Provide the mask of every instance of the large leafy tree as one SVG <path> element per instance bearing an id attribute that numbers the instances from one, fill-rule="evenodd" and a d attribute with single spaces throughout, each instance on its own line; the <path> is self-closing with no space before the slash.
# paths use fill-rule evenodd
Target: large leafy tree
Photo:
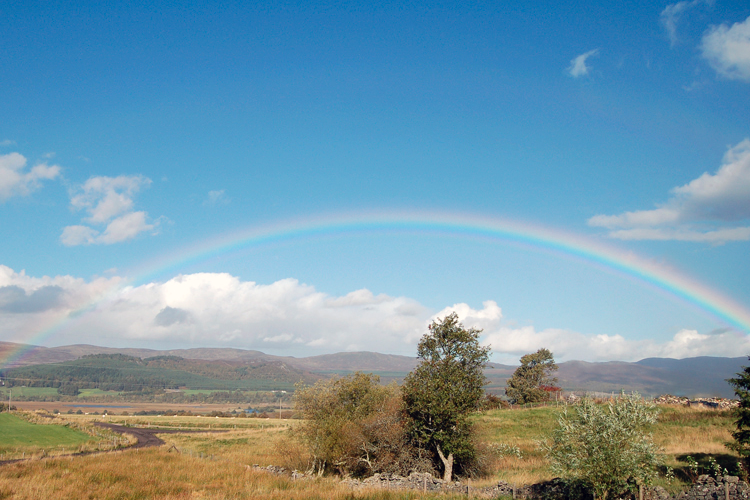
<path id="1" fill-rule="evenodd" d="M 402 388 L 405 410 L 409 417 L 409 433 L 418 446 L 435 454 L 441 461 L 444 472 L 444 479 L 450 481 L 453 474 L 454 463 L 460 468 L 475 457 L 469 414 L 478 408 L 484 394 L 483 387 L 486 382 L 483 370 L 489 358 L 489 347 L 479 346 L 479 329 L 466 329 L 459 321 L 455 312 L 441 320 L 433 321 L 428 331 L 419 342 L 417 354 L 420 362 L 416 369 L 407 375 Z"/>
<path id="2" fill-rule="evenodd" d="M 726 380 L 735 388 L 735 392 L 741 404 L 734 410 L 736 431 L 732 433 L 735 442 L 729 444 L 730 448 L 735 449 L 747 466 L 750 461 L 750 367 L 744 367 L 742 372 L 737 373 L 735 378 Z"/>
<path id="3" fill-rule="evenodd" d="M 524 355 L 520 360 L 521 364 L 515 371 L 511 378 L 506 382 L 506 395 L 513 404 L 522 404 L 549 400 L 550 389 L 557 389 L 554 385 L 558 380 L 551 374 L 558 369 L 552 354 L 547 348 L 543 348 L 534 353 Z"/>
<path id="4" fill-rule="evenodd" d="M 566 409 L 559 418 L 557 427 L 552 436 L 552 443 L 545 446 L 553 473 L 580 479 L 590 484 L 596 494 L 597 499 L 606 500 L 607 496 L 623 494 L 631 478 L 640 484 L 646 484 L 655 476 L 658 463 L 658 450 L 647 430 L 656 422 L 658 413 L 654 405 L 643 400 L 638 394 L 628 395 L 622 394 L 616 400 L 600 405 L 585 397 L 570 414 Z"/>

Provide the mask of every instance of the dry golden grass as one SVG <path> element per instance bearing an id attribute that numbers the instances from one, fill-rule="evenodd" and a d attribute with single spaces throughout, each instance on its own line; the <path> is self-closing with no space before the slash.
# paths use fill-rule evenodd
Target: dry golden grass
<path id="1" fill-rule="evenodd" d="M 203 459 L 169 451 L 163 447 L 144 451 L 131 450 L 119 453 L 72 458 L 60 458 L 8 465 L 0 468 L 0 498 L 26 499 L 53 498 L 97 499 L 285 499 L 296 500 L 329 499 L 387 499 L 436 498 L 428 494 L 377 490 L 353 491 L 333 478 L 323 478 L 301 481 L 293 481 L 286 477 L 253 470 L 245 465 L 223 458 Z"/>
<path id="2" fill-rule="evenodd" d="M 122 499 L 154 498 L 163 499 L 231 498 L 286 499 L 387 499 L 432 498 L 419 492 L 353 491 L 332 477 L 299 482 L 251 469 L 253 464 L 282 466 L 301 469 L 305 467 L 304 452 L 288 437 L 299 421 L 268 419 L 222 419 L 190 417 L 118 417 L 106 418 L 112 423 L 188 430 L 226 430 L 222 433 L 161 434 L 167 445 L 157 449 L 136 450 L 82 457 L 36 460 L 0 467 L 0 498 L 77 498 Z M 518 448 L 521 457 L 507 452 L 491 461 L 493 472 L 488 478 L 472 482 L 477 486 L 489 485 L 499 480 L 518 485 L 529 484 L 553 478 L 548 463 L 539 446 L 555 426 L 558 409 L 553 407 L 516 410 L 501 410 L 486 412 L 476 417 L 480 439 L 487 443 Z M 728 413 L 679 407 L 662 407 L 660 420 L 653 430 L 655 440 L 665 451 L 665 465 L 684 469 L 686 455 L 706 458 L 710 455 L 731 465 L 733 457 L 724 445 L 731 437 L 732 420 Z M 66 419 L 86 425 L 103 417 L 65 415 Z"/>

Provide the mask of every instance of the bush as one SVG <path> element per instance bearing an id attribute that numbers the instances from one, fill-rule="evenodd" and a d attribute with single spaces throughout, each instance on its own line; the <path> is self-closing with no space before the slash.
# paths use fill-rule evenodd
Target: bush
<path id="1" fill-rule="evenodd" d="M 321 474 L 327 471 L 336 471 L 343 474 L 368 475 L 378 472 L 401 473 L 423 469 L 419 456 L 409 444 L 404 431 L 404 419 L 401 408 L 401 400 L 398 388 L 394 384 L 386 387 L 379 385 L 379 376 L 357 372 L 346 377 L 319 382 L 310 387 L 298 389 L 295 394 L 296 409 L 301 413 L 306 422 L 298 429 L 298 436 L 309 452 L 309 470 Z"/>
<path id="2" fill-rule="evenodd" d="M 619 495 L 634 484 L 649 484 L 655 475 L 658 462 L 657 449 L 646 429 L 656 422 L 657 412 L 654 405 L 643 401 L 639 394 L 623 395 L 605 404 L 598 404 L 586 397 L 576 406 L 573 415 L 565 410 L 558 420 L 558 428 L 553 432 L 551 445 L 545 446 L 553 473 L 583 480 L 591 485 L 599 499 L 605 500 L 609 494 Z"/>

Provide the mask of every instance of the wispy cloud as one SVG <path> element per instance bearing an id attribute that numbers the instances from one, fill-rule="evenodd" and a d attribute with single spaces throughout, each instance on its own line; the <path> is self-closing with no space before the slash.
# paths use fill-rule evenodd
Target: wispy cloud
<path id="1" fill-rule="evenodd" d="M 688 11 L 701 5 L 712 6 L 713 0 L 693 0 L 691 1 L 682 1 L 669 5 L 661 12 L 660 19 L 661 24 L 665 29 L 669 38 L 671 47 L 676 45 L 679 41 L 678 28 L 682 15 Z"/>
<path id="2" fill-rule="evenodd" d="M 75 210 L 85 210 L 89 215 L 83 220 L 91 225 L 76 225 L 65 227 L 61 235 L 61 242 L 68 247 L 85 244 L 113 244 L 131 239 L 143 232 L 156 229 L 158 221 L 149 224 L 146 211 L 133 211 L 134 197 L 141 189 L 150 185 L 152 180 L 139 175 L 111 177 L 99 176 L 90 178 L 81 186 L 74 189 L 71 195 L 71 207 Z M 103 230 L 91 226 L 105 226 Z"/>
<path id="3" fill-rule="evenodd" d="M 5 140 L 0 140 L 0 147 L 6 147 L 11 146 L 16 144 L 15 141 L 9 140 L 11 139 L 3 139 Z"/>
<path id="4" fill-rule="evenodd" d="M 598 215 L 589 219 L 588 225 L 609 228 L 611 237 L 626 240 L 669 240 L 719 243 L 750 240 L 750 226 L 745 225 L 750 218 L 750 139 L 745 139 L 727 151 L 721 166 L 715 174 L 705 173 L 687 184 L 671 189 L 672 195 L 667 202 L 654 209 L 629 212 L 617 215 Z"/>
<path id="5" fill-rule="evenodd" d="M 593 56 L 598 55 L 599 49 L 597 48 L 580 55 L 571 60 L 570 66 L 567 69 L 569 75 L 575 78 L 586 76 L 590 73 L 590 67 L 586 63 L 587 59 Z"/>
<path id="6" fill-rule="evenodd" d="M 58 165 L 49 165 L 46 163 L 39 163 L 26 172 L 27 159 L 21 154 L 15 152 L 4 155 L 0 155 L 0 201 L 3 201 L 13 196 L 24 196 L 29 194 L 40 187 L 43 180 L 52 180 L 59 177 L 61 169 Z"/>
<path id="7" fill-rule="evenodd" d="M 203 203 L 204 206 L 226 205 L 230 203 L 231 199 L 226 195 L 225 190 L 212 190 L 209 191 L 206 199 Z"/>
<path id="8" fill-rule="evenodd" d="M 736 80 L 750 81 L 750 16 L 743 22 L 734 23 L 731 27 L 726 24 L 711 27 L 703 36 L 701 46 L 702 55 L 716 72 L 724 78 Z"/>

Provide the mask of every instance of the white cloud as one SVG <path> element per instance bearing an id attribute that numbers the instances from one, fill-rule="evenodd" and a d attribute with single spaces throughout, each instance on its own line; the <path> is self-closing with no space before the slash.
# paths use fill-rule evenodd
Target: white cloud
<path id="1" fill-rule="evenodd" d="M 103 233 L 98 238 L 99 242 L 106 244 L 111 244 L 127 240 L 133 238 L 141 232 L 154 229 L 156 225 L 146 223 L 146 212 L 141 211 L 137 212 L 132 212 L 118 217 L 110 222 Z"/>
<path id="2" fill-rule="evenodd" d="M 268 285 L 244 282 L 228 274 L 201 273 L 176 277 L 164 283 L 154 283 L 122 289 L 111 300 L 100 304 L 89 314 L 82 315 L 76 322 L 74 335 L 92 335 L 87 341 L 103 342 L 106 338 L 144 342 L 154 341 L 201 345 L 228 345 L 257 349 L 281 349 L 286 344 L 316 347 L 327 352 L 359 350 L 387 350 L 409 353 L 426 328 L 429 311 L 412 299 L 373 294 L 365 289 L 340 297 L 329 296 L 291 278 Z"/>
<path id="3" fill-rule="evenodd" d="M 77 210 L 84 210 L 89 214 L 83 221 L 96 225 L 106 225 L 103 231 L 85 225 L 77 225 L 65 227 L 60 239 L 63 244 L 69 246 L 85 244 L 113 244 L 131 239 L 143 232 L 155 229 L 160 222 L 147 223 L 147 213 L 143 211 L 132 211 L 134 204 L 133 198 L 141 189 L 150 185 L 152 180 L 139 175 L 111 177 L 99 176 L 90 178 L 71 194 L 71 206 Z"/>
<path id="4" fill-rule="evenodd" d="M 26 166 L 27 160 L 24 156 L 16 152 L 4 155 L 0 155 L 0 201 L 4 200 L 16 195 L 23 196 L 27 195 L 41 186 L 41 181 L 46 180 L 52 180 L 58 177 L 60 173 L 60 167 L 56 165 L 47 165 L 47 163 L 40 163 L 31 168 L 29 172 L 24 171 Z"/>
<path id="5" fill-rule="evenodd" d="M 9 139 L 5 139 L 1 141 L 0 142 L 0 147 L 6 147 L 10 146 L 15 145 L 15 141 L 13 141 Z"/>
<path id="6" fill-rule="evenodd" d="M 113 177 L 99 176 L 88 179 L 77 191 L 75 195 L 71 197 L 71 205 L 76 209 L 85 209 L 90 215 L 87 220 L 94 223 L 102 223 L 131 209 L 133 204 L 133 197 L 142 187 L 146 187 L 151 184 L 151 180 L 139 175 L 134 176 L 123 176 Z"/>
<path id="7" fill-rule="evenodd" d="M 672 197 L 657 209 L 628 212 L 617 215 L 597 215 L 589 219 L 588 225 L 609 228 L 611 237 L 627 240 L 664 240 L 695 241 L 716 243 L 750 240 L 750 226 L 743 225 L 750 217 L 750 139 L 746 139 L 728 150 L 718 171 L 713 174 L 705 173 L 687 184 L 671 189 Z"/>
<path id="8" fill-rule="evenodd" d="M 87 226 L 77 225 L 72 226 L 68 226 L 64 228 L 60 239 L 63 244 L 67 246 L 75 246 L 83 244 L 92 244 L 96 242 L 96 238 L 99 232 L 94 229 Z"/>
<path id="9" fill-rule="evenodd" d="M 713 4 L 713 0 L 693 0 L 691 1 L 681 1 L 667 6 L 661 13 L 660 18 L 660 22 L 667 32 L 672 47 L 678 42 L 677 28 L 683 14 L 687 11 L 703 4 L 709 6 Z"/>
<path id="10" fill-rule="evenodd" d="M 0 264 L 0 338 L 13 342 L 27 342 L 29 333 L 43 331 L 52 326 L 59 324 L 61 320 L 101 298 L 112 289 L 117 287 L 121 281 L 120 277 L 100 278 L 88 281 L 70 276 L 43 277 L 39 278 L 26 275 L 24 271 L 17 272 L 6 266 Z M 95 340 L 96 335 L 92 332 L 89 338 Z"/>
<path id="11" fill-rule="evenodd" d="M 703 36 L 701 47 L 703 57 L 707 59 L 712 68 L 720 75 L 726 78 L 746 81 L 750 81 L 750 16 L 743 22 L 735 23 L 730 27 L 726 24 L 711 27 Z"/>
<path id="12" fill-rule="evenodd" d="M 455 304 L 436 313 L 413 299 L 379 294 L 363 289 L 334 297 L 290 278 L 267 285 L 259 284 L 221 273 L 202 273 L 178 276 L 164 283 L 149 283 L 134 287 L 124 285 L 120 277 L 98 278 L 89 282 L 69 276 L 35 278 L 0 265 L 0 339 L 22 342 L 29 339 L 17 337 L 23 332 L 43 331 L 67 318 L 56 334 L 55 343 L 88 343 L 111 346 L 224 346 L 300 355 L 363 350 L 410 355 L 414 355 L 417 343 L 431 321 L 456 311 L 464 326 L 482 329 L 481 342 L 491 345 L 495 355 L 515 361 L 523 354 L 545 347 L 553 351 L 557 360 L 636 360 L 651 356 L 682 357 L 705 355 L 731 356 L 750 350 L 750 337 L 729 331 L 708 335 L 689 329 L 681 330 L 664 343 L 651 340 L 629 340 L 619 335 L 586 335 L 568 330 L 551 328 L 538 331 L 532 326 L 508 327 L 498 303 L 488 300 L 477 310 L 464 303 Z"/>
<path id="13" fill-rule="evenodd" d="M 590 67 L 586 65 L 587 59 L 598 54 L 600 50 L 597 48 L 580 55 L 571 60 L 570 66 L 567 68 L 570 76 L 576 78 L 588 75 L 590 71 Z"/>
<path id="14" fill-rule="evenodd" d="M 204 206 L 225 205 L 230 203 L 231 199 L 226 195 L 225 190 L 212 190 L 208 192 L 207 199 L 203 203 Z"/>

